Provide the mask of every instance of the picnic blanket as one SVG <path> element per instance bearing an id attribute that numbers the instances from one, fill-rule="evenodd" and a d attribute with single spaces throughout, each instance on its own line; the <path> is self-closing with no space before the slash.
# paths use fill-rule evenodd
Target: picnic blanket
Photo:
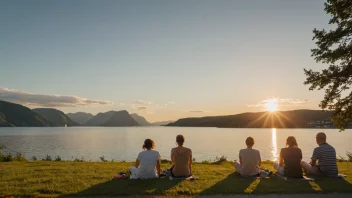
<path id="1" fill-rule="evenodd" d="M 272 174 L 272 171 L 271 171 L 267 169 L 261 169 L 261 174 L 250 176 L 242 176 L 239 172 L 235 171 L 244 178 L 257 179 L 265 179 L 269 178 Z"/>
<path id="2" fill-rule="evenodd" d="M 167 170 L 163 170 L 161 175 L 164 176 L 168 176 L 169 178 L 169 180 L 198 180 L 199 178 L 197 176 L 193 175 L 186 177 L 173 177 L 170 169 L 165 169 Z"/>
<path id="3" fill-rule="evenodd" d="M 309 178 L 311 177 L 304 176 L 301 178 L 297 178 L 287 177 L 282 175 L 278 173 L 277 172 L 277 176 L 278 176 L 284 180 L 287 181 L 312 181 L 316 180 L 313 178 Z"/>
<path id="4" fill-rule="evenodd" d="M 196 180 L 200 179 L 196 176 L 192 175 L 188 177 L 174 177 L 170 175 L 169 176 L 169 180 Z"/>
<path id="5" fill-rule="evenodd" d="M 339 174 L 335 177 L 338 178 L 343 178 L 348 176 L 343 174 Z"/>

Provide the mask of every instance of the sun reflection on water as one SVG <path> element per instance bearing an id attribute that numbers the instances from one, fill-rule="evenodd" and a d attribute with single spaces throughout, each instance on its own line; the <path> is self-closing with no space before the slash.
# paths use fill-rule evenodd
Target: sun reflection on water
<path id="1" fill-rule="evenodd" d="M 277 161 L 277 154 L 278 156 L 277 151 L 277 135 L 276 128 L 272 128 L 272 159 L 275 161 Z"/>

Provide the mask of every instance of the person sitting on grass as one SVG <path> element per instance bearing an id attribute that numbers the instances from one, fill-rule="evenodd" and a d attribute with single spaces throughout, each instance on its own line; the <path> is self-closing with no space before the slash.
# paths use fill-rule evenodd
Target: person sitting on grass
<path id="1" fill-rule="evenodd" d="M 133 179 L 148 179 L 155 178 L 159 177 L 160 173 L 160 155 L 158 151 L 154 150 L 155 145 L 154 141 L 150 139 L 145 139 L 143 147 L 144 151 L 140 152 L 137 158 L 135 166 L 130 167 L 130 170 L 129 168 L 131 174 L 130 178 Z"/>
<path id="2" fill-rule="evenodd" d="M 316 141 L 319 146 L 314 149 L 313 154 L 311 158 L 311 162 L 309 163 L 302 161 L 301 164 L 302 168 L 309 173 L 317 175 L 324 175 L 330 177 L 337 177 L 338 173 L 338 170 L 336 160 L 336 152 L 334 148 L 326 142 L 326 134 L 322 132 L 321 132 L 316 135 Z"/>
<path id="3" fill-rule="evenodd" d="M 287 177 L 298 178 L 302 178 L 303 176 L 301 165 L 302 155 L 302 151 L 298 147 L 297 141 L 296 141 L 295 137 L 291 136 L 289 136 L 286 141 L 286 148 L 281 149 L 279 162 L 274 162 L 274 167 L 278 172 L 280 174 Z"/>
<path id="4" fill-rule="evenodd" d="M 239 158 L 240 162 L 234 161 L 234 165 L 236 170 L 241 176 L 246 177 L 258 176 L 261 172 L 260 165 L 261 165 L 261 161 L 260 152 L 257 150 L 252 148 L 254 144 L 255 143 L 253 138 L 252 137 L 248 137 L 245 142 L 247 146 L 247 148 L 245 149 L 241 149 L 239 153 Z"/>
<path id="5" fill-rule="evenodd" d="M 171 149 L 171 159 L 172 165 L 170 169 L 171 175 L 174 177 L 188 177 L 192 175 L 192 150 L 183 146 L 185 139 L 183 135 L 177 135 L 176 139 L 177 147 Z"/>

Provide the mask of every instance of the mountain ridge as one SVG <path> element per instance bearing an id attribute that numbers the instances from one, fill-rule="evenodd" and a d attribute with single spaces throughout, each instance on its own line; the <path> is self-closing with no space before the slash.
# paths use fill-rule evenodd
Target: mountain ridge
<path id="1" fill-rule="evenodd" d="M 87 121 L 93 117 L 95 116 L 90 113 L 82 112 L 78 112 L 74 113 L 67 113 L 66 115 L 72 120 L 76 122 L 81 125 L 85 124 Z"/>
<path id="2" fill-rule="evenodd" d="M 0 100 L 0 126 L 5 127 L 11 127 L 15 126 L 20 127 L 33 127 L 50 126 L 54 125 L 52 123 L 30 109 L 22 105 L 9 102 Z"/>
<path id="3" fill-rule="evenodd" d="M 151 123 L 147 121 L 144 117 L 139 115 L 135 113 L 131 113 L 133 114 L 130 114 L 133 119 L 141 126 L 151 126 Z"/>
<path id="4" fill-rule="evenodd" d="M 320 110 L 312 110 L 302 109 L 300 110 L 285 111 L 271 112 L 250 112 L 232 115 L 218 116 L 208 116 L 204 117 L 192 118 L 184 118 L 180 119 L 175 122 L 169 124 L 166 126 L 176 126 L 199 127 L 207 127 L 230 128 L 311 128 L 322 127 L 333 128 L 330 118 L 333 112 L 328 111 L 324 112 Z"/>
<path id="5" fill-rule="evenodd" d="M 37 113 L 55 125 L 53 126 L 79 126 L 79 124 L 70 119 L 66 114 L 59 110 L 52 108 L 36 108 L 31 110 Z"/>
<path id="6" fill-rule="evenodd" d="M 175 122 L 174 120 L 170 121 L 172 120 L 168 121 L 159 121 L 151 123 L 152 126 L 162 126 Z"/>
<path id="7" fill-rule="evenodd" d="M 183 118 L 168 124 L 165 126 L 196 127 L 208 127 L 231 128 L 335 128 L 331 122 L 332 111 L 313 110 L 305 109 L 301 109 L 297 110 L 272 112 L 249 112 L 231 115 Z M 23 126 L 34 126 L 38 127 L 45 126 L 80 126 L 77 122 L 73 121 L 70 117 L 59 110 L 51 108 L 38 108 L 32 110 L 22 105 L 0 100 L 0 126 L 4 127 Z M 130 114 L 125 110 L 119 111 L 110 111 L 103 113 L 99 113 L 94 116 L 89 113 L 79 112 L 81 114 L 93 116 L 85 123 L 81 126 L 145 126 L 146 122 L 150 124 L 147 126 L 154 126 L 159 124 L 159 122 L 153 123 L 149 123 L 144 117 L 137 114 L 136 113 Z M 53 113 L 54 118 L 42 112 L 47 111 Z"/>
<path id="8" fill-rule="evenodd" d="M 89 126 L 140 126 L 137 121 L 135 121 L 129 113 L 125 110 L 120 110 L 122 111 L 110 111 L 103 113 L 99 113 L 86 122 L 84 125 Z"/>

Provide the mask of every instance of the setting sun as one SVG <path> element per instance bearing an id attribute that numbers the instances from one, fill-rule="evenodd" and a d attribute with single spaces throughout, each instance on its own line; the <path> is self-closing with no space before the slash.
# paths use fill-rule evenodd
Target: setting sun
<path id="1" fill-rule="evenodd" d="M 267 101 L 266 106 L 266 110 L 271 112 L 275 112 L 278 108 L 277 101 L 276 99 L 270 99 L 268 100 Z"/>

